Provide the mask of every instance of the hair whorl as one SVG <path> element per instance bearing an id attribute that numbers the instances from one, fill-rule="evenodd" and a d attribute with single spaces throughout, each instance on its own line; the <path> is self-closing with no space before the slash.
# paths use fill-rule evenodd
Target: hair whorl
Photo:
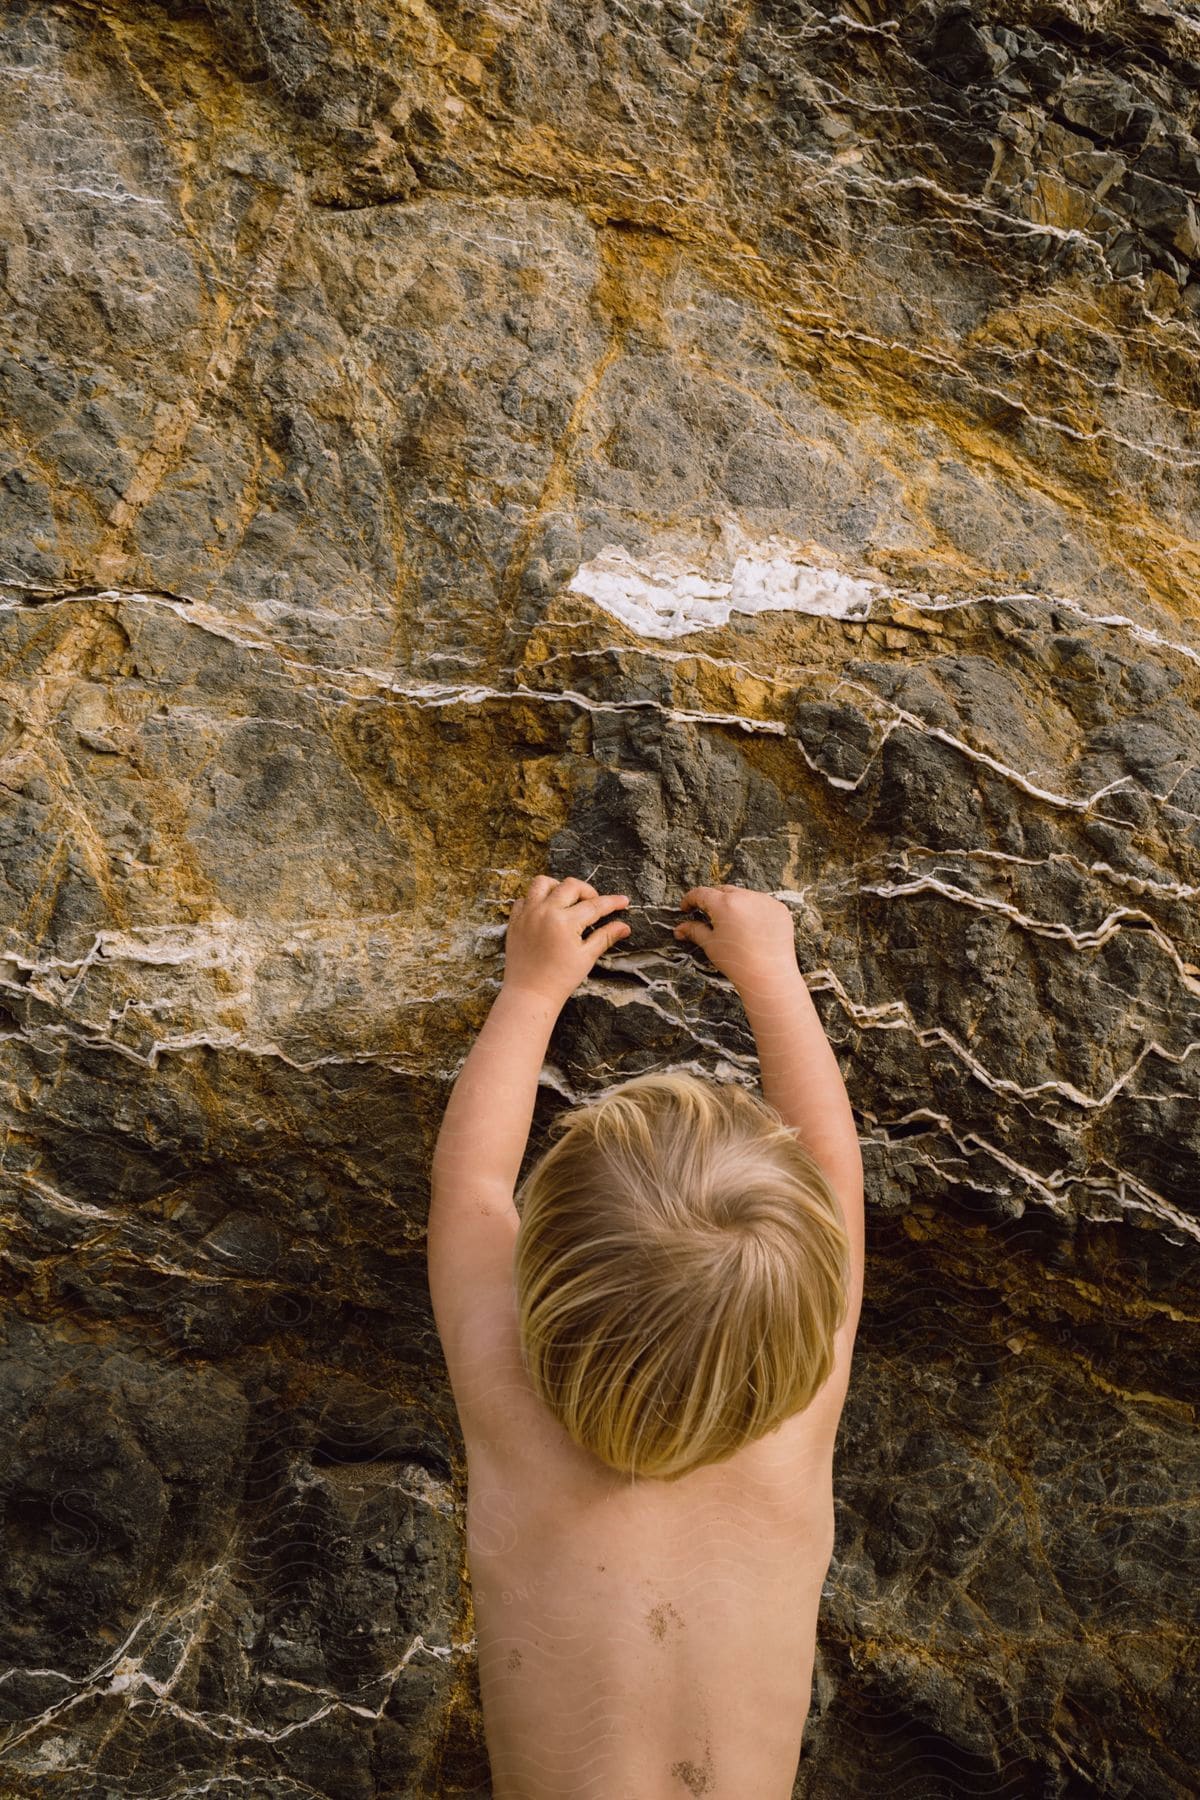
<path id="1" fill-rule="evenodd" d="M 831 1373 L 835 1336 L 848 1304 L 849 1247 L 841 1208 L 826 1178 L 775 1109 L 737 1085 L 706 1081 L 680 1071 L 639 1075 L 557 1118 L 551 1130 L 554 1141 L 518 1188 L 519 1229 L 513 1263 L 522 1351 L 532 1385 L 575 1442 L 621 1473 L 668 1480 L 728 1458 L 807 1405 Z"/>

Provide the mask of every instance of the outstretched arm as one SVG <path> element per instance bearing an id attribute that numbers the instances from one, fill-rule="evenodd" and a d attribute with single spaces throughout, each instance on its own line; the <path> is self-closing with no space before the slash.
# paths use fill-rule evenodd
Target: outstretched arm
<path id="1" fill-rule="evenodd" d="M 852 1252 L 849 1315 L 852 1332 L 858 1320 L 864 1285 L 865 1231 L 863 1166 L 856 1122 L 835 1052 L 828 1039 L 805 980 L 792 954 L 792 967 L 783 967 L 771 979 L 755 978 L 740 995 L 759 1053 L 762 1094 L 790 1125 L 831 1182 L 843 1211 Z"/>
<path id="2" fill-rule="evenodd" d="M 578 879 L 557 882 L 540 875 L 513 907 L 507 932 L 504 980 L 489 1015 L 459 1073 L 439 1131 L 431 1171 L 431 1199 L 427 1236 L 427 1272 L 436 1325 L 450 1366 L 465 1393 L 480 1357 L 489 1360 L 492 1331 L 510 1329 L 512 1255 L 519 1222 L 514 1193 L 530 1130 L 539 1077 L 553 1027 L 564 1003 L 604 950 L 630 928 L 614 921 L 583 937 L 584 929 L 626 902 L 626 896 L 602 897 Z"/>
<path id="3" fill-rule="evenodd" d="M 514 902 L 506 935 L 505 971 L 501 991 L 472 1050 L 461 1069 L 439 1133 L 430 1177 L 434 1192 L 463 1187 L 506 1188 L 511 1200 L 530 1130 L 538 1080 L 553 1026 L 563 1005 L 607 947 L 629 934 L 629 925 L 617 919 L 598 927 L 596 921 L 628 904 L 627 895 L 602 895 L 577 877 L 559 881 L 543 874 L 534 879 L 525 895 Z"/>
<path id="4" fill-rule="evenodd" d="M 763 1098 L 777 1110 L 831 1182 L 844 1214 L 851 1251 L 851 1286 L 846 1328 L 852 1341 L 862 1299 L 865 1232 L 862 1160 L 855 1119 L 838 1062 L 797 962 L 793 918 L 787 906 L 775 896 L 727 884 L 695 887 L 683 895 L 683 907 L 707 913 L 707 920 L 686 920 L 675 927 L 675 935 L 702 947 L 713 964 L 732 981 L 740 996 L 759 1051 Z"/>
<path id="5" fill-rule="evenodd" d="M 541 992 L 510 986 L 506 979 L 459 1074 L 441 1124 L 431 1168 L 431 1188 L 435 1210 L 441 1195 L 452 1196 L 463 1210 L 484 1212 L 510 1209 L 532 1122 L 538 1081 L 559 1007 Z"/>

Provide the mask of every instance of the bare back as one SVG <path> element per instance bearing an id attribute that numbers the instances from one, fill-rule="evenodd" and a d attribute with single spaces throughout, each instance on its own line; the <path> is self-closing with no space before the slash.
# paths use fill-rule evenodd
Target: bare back
<path id="1" fill-rule="evenodd" d="M 577 1448 L 534 1394 L 518 1364 L 507 1363 L 489 1391 L 490 1413 L 463 1425 L 468 1457 L 467 1549 L 474 1601 L 481 1694 L 495 1800 L 782 1800 L 792 1794 L 811 1694 L 817 1615 L 834 1539 L 832 1450 L 848 1383 L 858 1307 L 839 1333 L 835 1371 L 809 1408 L 723 1464 L 703 1468 L 675 1483 L 629 1482 Z"/>

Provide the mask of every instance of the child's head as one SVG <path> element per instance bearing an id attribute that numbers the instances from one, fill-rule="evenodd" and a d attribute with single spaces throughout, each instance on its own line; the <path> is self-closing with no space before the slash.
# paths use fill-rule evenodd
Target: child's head
<path id="1" fill-rule="evenodd" d="M 841 1209 L 824 1176 L 774 1109 L 742 1088 L 669 1071 L 638 1076 L 559 1117 L 550 1130 L 559 1136 L 529 1172 L 516 1195 L 521 1218 L 513 1265 L 523 1356 L 533 1386 L 575 1441 L 621 1472 L 667 1480 L 726 1459 L 808 1404 L 831 1371 L 835 1336 L 848 1304 L 849 1250 Z"/>

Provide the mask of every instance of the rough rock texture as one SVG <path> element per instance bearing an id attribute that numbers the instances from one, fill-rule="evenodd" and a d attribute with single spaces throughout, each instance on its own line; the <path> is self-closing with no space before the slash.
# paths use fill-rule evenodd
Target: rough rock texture
<path id="1" fill-rule="evenodd" d="M 634 935 L 567 1006 L 551 1047 L 536 1132 L 567 1098 L 645 1068 L 682 1063 L 750 1082 L 754 1050 L 735 996 L 665 930 L 681 886 L 730 879 L 782 894 L 861 1121 L 869 1199 L 867 1295 L 837 1468 L 838 1530 L 798 1796 L 1190 1796 L 1200 1764 L 1196 1181 L 1200 1154 L 1200 644 L 1195 604 L 1200 561 L 1200 28 L 1183 0 L 811 7 L 798 0 L 566 0 L 530 6 L 400 0 L 10 1 L 0 31 L 4 435 L 0 451 L 0 1103 L 1 1792 L 82 1799 L 488 1795 L 462 1543 L 462 1447 L 428 1306 L 422 1241 L 428 1160 L 449 1083 L 495 991 L 506 903 L 542 868 L 631 893 Z"/>

